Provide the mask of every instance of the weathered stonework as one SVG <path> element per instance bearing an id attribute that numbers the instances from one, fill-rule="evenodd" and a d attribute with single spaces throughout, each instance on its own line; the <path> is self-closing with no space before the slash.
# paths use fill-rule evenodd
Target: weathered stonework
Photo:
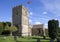
<path id="1" fill-rule="evenodd" d="M 12 9 L 13 13 L 12 14 L 12 21 L 13 25 L 15 25 L 16 26 L 18 30 L 17 33 L 15 31 L 16 35 L 24 36 L 28 36 L 28 12 L 26 8 L 22 5 L 19 6 L 17 6 Z"/>
<path id="2" fill-rule="evenodd" d="M 32 30 L 32 36 L 43 36 L 44 34 L 44 29 L 43 24 L 35 24 L 37 25 L 33 25 Z"/>

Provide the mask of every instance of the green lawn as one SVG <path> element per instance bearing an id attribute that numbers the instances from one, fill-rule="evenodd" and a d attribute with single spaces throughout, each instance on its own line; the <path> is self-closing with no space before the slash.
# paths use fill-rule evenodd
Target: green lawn
<path id="1" fill-rule="evenodd" d="M 45 38 L 47 39 L 41 39 L 44 37 L 36 36 L 35 37 L 33 36 L 31 37 L 19 37 L 17 38 L 17 42 L 37 42 L 37 38 L 41 38 L 40 41 L 43 42 L 49 42 L 49 39 L 51 38 L 47 37 Z M 0 42 L 15 42 L 13 36 L 9 36 L 5 39 L 3 39 L 3 36 L 0 36 Z"/>
<path id="2" fill-rule="evenodd" d="M 5 38 L 7 39 L 4 39 L 4 37 L 0 36 L 0 42 L 15 42 L 12 36 L 9 36 Z"/>

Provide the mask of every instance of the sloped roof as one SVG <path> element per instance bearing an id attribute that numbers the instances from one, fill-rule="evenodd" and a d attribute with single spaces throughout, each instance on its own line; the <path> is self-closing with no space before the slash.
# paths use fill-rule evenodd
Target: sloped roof
<path id="1" fill-rule="evenodd" d="M 33 28 L 43 28 L 43 24 L 39 24 L 37 25 L 33 25 Z"/>

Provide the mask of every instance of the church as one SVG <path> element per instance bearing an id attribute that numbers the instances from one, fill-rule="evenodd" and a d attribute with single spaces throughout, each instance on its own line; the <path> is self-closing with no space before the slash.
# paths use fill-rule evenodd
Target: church
<path id="1" fill-rule="evenodd" d="M 39 24 L 31 25 L 29 23 L 28 10 L 25 6 L 21 5 L 17 6 L 16 6 L 12 8 L 12 25 L 17 27 L 18 30 L 12 34 L 19 36 L 35 36 L 42 35 L 40 36 L 45 35 L 45 31 L 44 26 L 43 24 Z"/>

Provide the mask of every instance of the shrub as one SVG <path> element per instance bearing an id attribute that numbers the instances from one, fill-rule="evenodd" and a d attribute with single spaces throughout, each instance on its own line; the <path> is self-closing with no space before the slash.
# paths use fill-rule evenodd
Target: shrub
<path id="1" fill-rule="evenodd" d="M 6 30 L 2 32 L 1 35 L 9 36 L 10 35 L 10 31 Z"/>

